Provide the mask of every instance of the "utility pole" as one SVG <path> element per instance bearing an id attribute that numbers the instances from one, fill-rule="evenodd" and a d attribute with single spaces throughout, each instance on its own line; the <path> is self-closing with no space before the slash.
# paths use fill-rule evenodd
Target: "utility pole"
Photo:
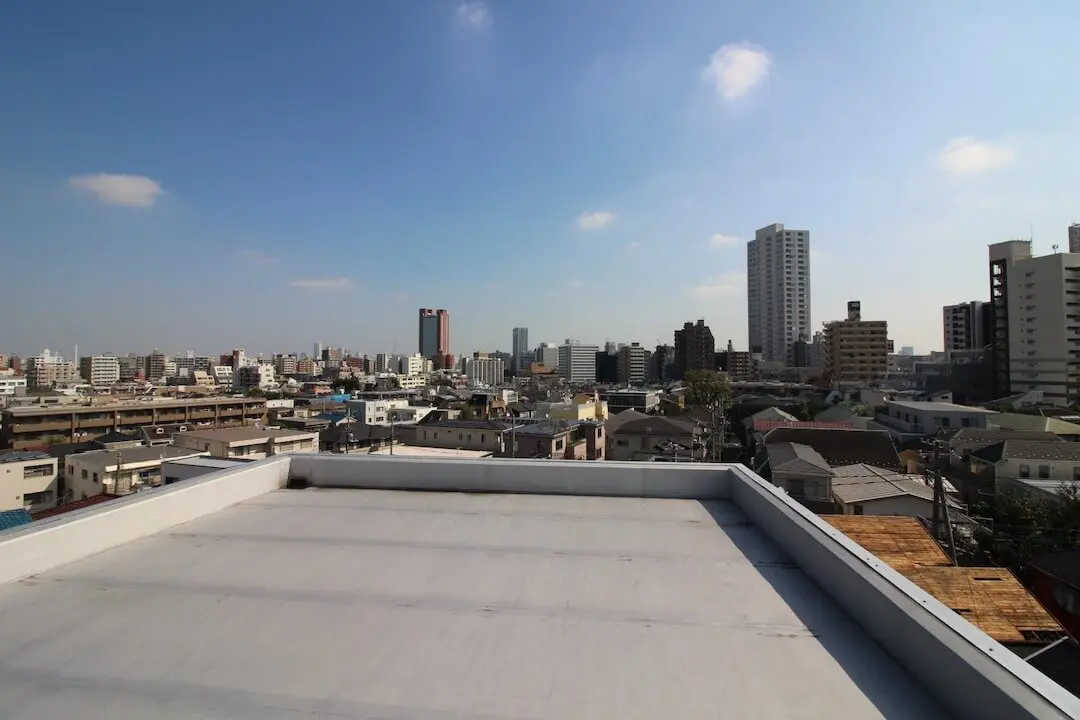
<path id="1" fill-rule="evenodd" d="M 954 565 L 957 564 L 957 556 L 949 509 L 948 499 L 944 489 L 944 483 L 941 471 L 941 452 L 944 441 L 936 436 L 931 441 L 933 448 L 933 498 L 932 525 L 935 539 L 945 542 L 947 538 L 949 551 Z"/>

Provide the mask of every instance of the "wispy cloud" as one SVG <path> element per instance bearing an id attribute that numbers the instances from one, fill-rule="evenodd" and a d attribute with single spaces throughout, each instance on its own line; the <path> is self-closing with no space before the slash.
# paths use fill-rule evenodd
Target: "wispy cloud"
<path id="1" fill-rule="evenodd" d="M 151 207 L 165 192 L 158 182 L 148 177 L 135 175 L 98 173 L 94 174 L 73 176 L 68 179 L 69 186 L 89 193 L 102 204 L 136 207 Z"/>
<path id="2" fill-rule="evenodd" d="M 745 291 L 746 277 L 745 273 L 732 272 L 708 279 L 687 289 L 688 294 L 697 297 L 710 298 L 736 296 Z"/>
<path id="3" fill-rule="evenodd" d="M 745 242 L 742 239 L 735 236 L 716 233 L 709 238 L 709 245 L 712 247 L 727 247 Z"/>
<path id="4" fill-rule="evenodd" d="M 578 218 L 578 225 L 581 230 L 597 230 L 605 227 L 613 222 L 616 217 L 615 213 L 607 211 L 597 211 L 585 213 Z"/>
<path id="5" fill-rule="evenodd" d="M 474 29 L 483 29 L 488 28 L 491 24 L 491 14 L 486 4 L 475 0 L 471 0 L 462 3 L 458 6 L 456 14 L 459 23 L 466 27 Z"/>
<path id="6" fill-rule="evenodd" d="M 1012 149 L 985 141 L 979 141 L 971 137 L 959 137 L 948 142 L 940 152 L 938 158 L 939 165 L 947 173 L 955 177 L 978 174 L 1015 163 L 1016 155 Z"/>
<path id="7" fill-rule="evenodd" d="M 289 285 L 294 288 L 314 292 L 337 292 L 349 290 L 353 287 L 352 279 L 341 277 L 336 278 L 309 278 L 295 279 L 289 282 Z"/>
<path id="8" fill-rule="evenodd" d="M 259 250 L 249 249 L 245 249 L 240 252 L 241 258 L 248 263 L 260 265 L 270 265 L 280 263 L 280 258 L 268 255 Z"/>
<path id="9" fill-rule="evenodd" d="M 708 84 L 726 101 L 736 100 L 744 96 L 766 79 L 772 64 L 771 56 L 762 48 L 746 43 L 724 45 L 714 52 L 708 64 L 702 71 L 702 80 Z"/>

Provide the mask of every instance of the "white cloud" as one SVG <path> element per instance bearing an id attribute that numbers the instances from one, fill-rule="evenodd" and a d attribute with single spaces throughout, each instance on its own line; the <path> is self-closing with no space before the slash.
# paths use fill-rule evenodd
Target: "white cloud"
<path id="1" fill-rule="evenodd" d="M 597 211 L 583 214 L 578 220 L 578 225 L 580 229 L 587 230 L 595 230 L 603 228 L 613 222 L 617 216 L 614 213 L 606 211 Z"/>
<path id="2" fill-rule="evenodd" d="M 940 167 L 951 176 L 961 176 L 977 174 L 1012 164 L 1016 158 L 1014 150 L 984 141 L 979 141 L 971 137 L 960 137 L 952 140 L 940 151 L 938 159 Z"/>
<path id="3" fill-rule="evenodd" d="M 339 277 L 337 278 L 310 278 L 296 279 L 289 282 L 290 286 L 298 289 L 316 292 L 332 292 L 343 291 L 351 289 L 353 284 L 349 278 Z"/>
<path id="4" fill-rule="evenodd" d="M 90 175 L 80 175 L 69 178 L 68 182 L 72 187 L 89 192 L 102 204 L 138 207 L 151 207 L 165 192 L 159 183 L 148 177 L 135 175 L 98 173 Z"/>
<path id="5" fill-rule="evenodd" d="M 491 23 L 491 15 L 485 3 L 473 0 L 460 3 L 457 9 L 457 16 L 458 22 L 467 27 L 477 29 L 483 29 L 489 27 Z"/>
<path id="6" fill-rule="evenodd" d="M 709 245 L 713 247 L 724 247 L 742 243 L 742 239 L 735 236 L 724 235 L 720 233 L 715 233 L 709 240 Z"/>
<path id="7" fill-rule="evenodd" d="M 750 44 L 741 43 L 724 45 L 714 52 L 702 73 L 703 80 L 714 88 L 724 100 L 731 101 L 739 99 L 765 80 L 769 72 L 772 61 L 770 56 L 764 49 Z"/>
<path id="8" fill-rule="evenodd" d="M 258 250 L 250 249 L 240 251 L 241 258 L 246 261 L 253 264 L 264 265 L 277 264 L 280 262 L 280 258 L 268 255 Z"/>
<path id="9" fill-rule="evenodd" d="M 688 294 L 698 297 L 709 298 L 736 296 L 745 291 L 746 277 L 744 273 L 733 272 L 707 279 L 698 285 L 692 286 L 688 289 Z"/>

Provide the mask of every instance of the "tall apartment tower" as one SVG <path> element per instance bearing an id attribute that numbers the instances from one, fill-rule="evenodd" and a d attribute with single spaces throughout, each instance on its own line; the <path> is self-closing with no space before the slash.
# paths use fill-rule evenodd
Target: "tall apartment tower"
<path id="1" fill-rule="evenodd" d="M 1068 231 L 1069 253 L 1080 253 L 1080 223 L 1075 223 L 1075 222 L 1069 226 Z"/>
<path id="2" fill-rule="evenodd" d="M 747 277 L 748 329 L 750 352 L 761 352 L 765 360 L 787 362 L 793 344 L 798 341 L 811 342 L 811 326 L 810 264 L 809 259 L 810 233 L 806 230 L 788 230 L 781 224 L 772 224 L 756 231 L 754 240 L 749 241 L 747 247 Z"/>
<path id="3" fill-rule="evenodd" d="M 1080 401 L 1080 253 L 1058 253 L 1033 257 L 1031 240 L 1015 240 L 991 245 L 989 249 L 992 317 L 993 394 L 997 397 L 1032 391 L 1042 391 L 1044 401 L 1057 405 L 1070 405 Z"/>
<path id="4" fill-rule="evenodd" d="M 947 355 L 956 352 L 979 350 L 989 344 L 992 324 L 991 304 L 978 300 L 943 307 L 943 328 L 944 350 Z"/>
<path id="5" fill-rule="evenodd" d="M 558 349 L 558 374 L 571 384 L 588 384 L 596 382 L 596 354 L 599 350 L 598 346 L 585 344 L 568 339 Z"/>
<path id="6" fill-rule="evenodd" d="M 420 308 L 419 313 L 418 352 L 425 357 L 431 359 L 442 359 L 450 354 L 450 323 L 448 310 L 438 309 Z"/>
<path id="7" fill-rule="evenodd" d="M 637 342 L 619 348 L 617 364 L 617 381 L 622 384 L 635 385 L 644 385 L 648 377 L 649 352 Z"/>
<path id="8" fill-rule="evenodd" d="M 833 381 L 855 383 L 883 379 L 887 373 L 890 348 L 886 321 L 864 321 L 861 316 L 861 302 L 851 300 L 848 304 L 847 320 L 826 322 L 824 331 L 825 369 Z"/>
<path id="9" fill-rule="evenodd" d="M 681 330 L 676 330 L 674 334 L 675 360 L 675 370 L 678 378 L 685 378 L 686 372 L 694 370 L 715 370 L 715 339 L 710 329 L 701 318 L 695 323 L 686 322 Z"/>

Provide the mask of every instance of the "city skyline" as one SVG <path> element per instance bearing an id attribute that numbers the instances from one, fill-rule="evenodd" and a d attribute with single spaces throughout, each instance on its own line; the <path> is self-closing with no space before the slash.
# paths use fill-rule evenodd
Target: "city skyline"
<path id="1" fill-rule="evenodd" d="M 1080 21 L 1080 7 L 917 2 L 892 7 L 843 2 L 829 7 L 725 7 L 691 0 L 668 4 L 552 3 L 461 3 L 270 5 L 250 9 L 194 3 L 164 8 L 109 3 L 88 14 L 78 2 L 5 8 L 0 42 L 21 60 L 0 76 L 0 93 L 21 99 L 6 115 L 0 142 L 0 230 L 8 267 L 1 347 L 25 353 L 80 344 L 87 353 L 166 348 L 300 348 L 313 336 L 379 351 L 412 347 L 416 306 L 452 308 L 455 352 L 505 346 L 508 329 L 522 323 L 534 338 L 638 341 L 649 347 L 689 318 L 706 318 L 719 343 L 747 347 L 745 244 L 757 228 L 776 222 L 813 231 L 813 331 L 843 316 L 852 298 L 880 309 L 896 345 L 941 350 L 941 307 L 988 298 L 986 246 L 1033 233 L 1037 255 L 1068 244 L 1067 228 L 1080 214 L 1080 176 L 1065 148 L 1080 145 L 1080 105 L 1067 68 L 1080 65 L 1080 47 L 1063 42 L 1050 65 L 1043 58 L 1045 38 Z M 873 302 L 891 276 L 912 260 L 894 296 Z M 956 37 L 991 38 L 975 53 Z M 542 254 L 548 263 L 519 262 L 528 253 Z"/>

